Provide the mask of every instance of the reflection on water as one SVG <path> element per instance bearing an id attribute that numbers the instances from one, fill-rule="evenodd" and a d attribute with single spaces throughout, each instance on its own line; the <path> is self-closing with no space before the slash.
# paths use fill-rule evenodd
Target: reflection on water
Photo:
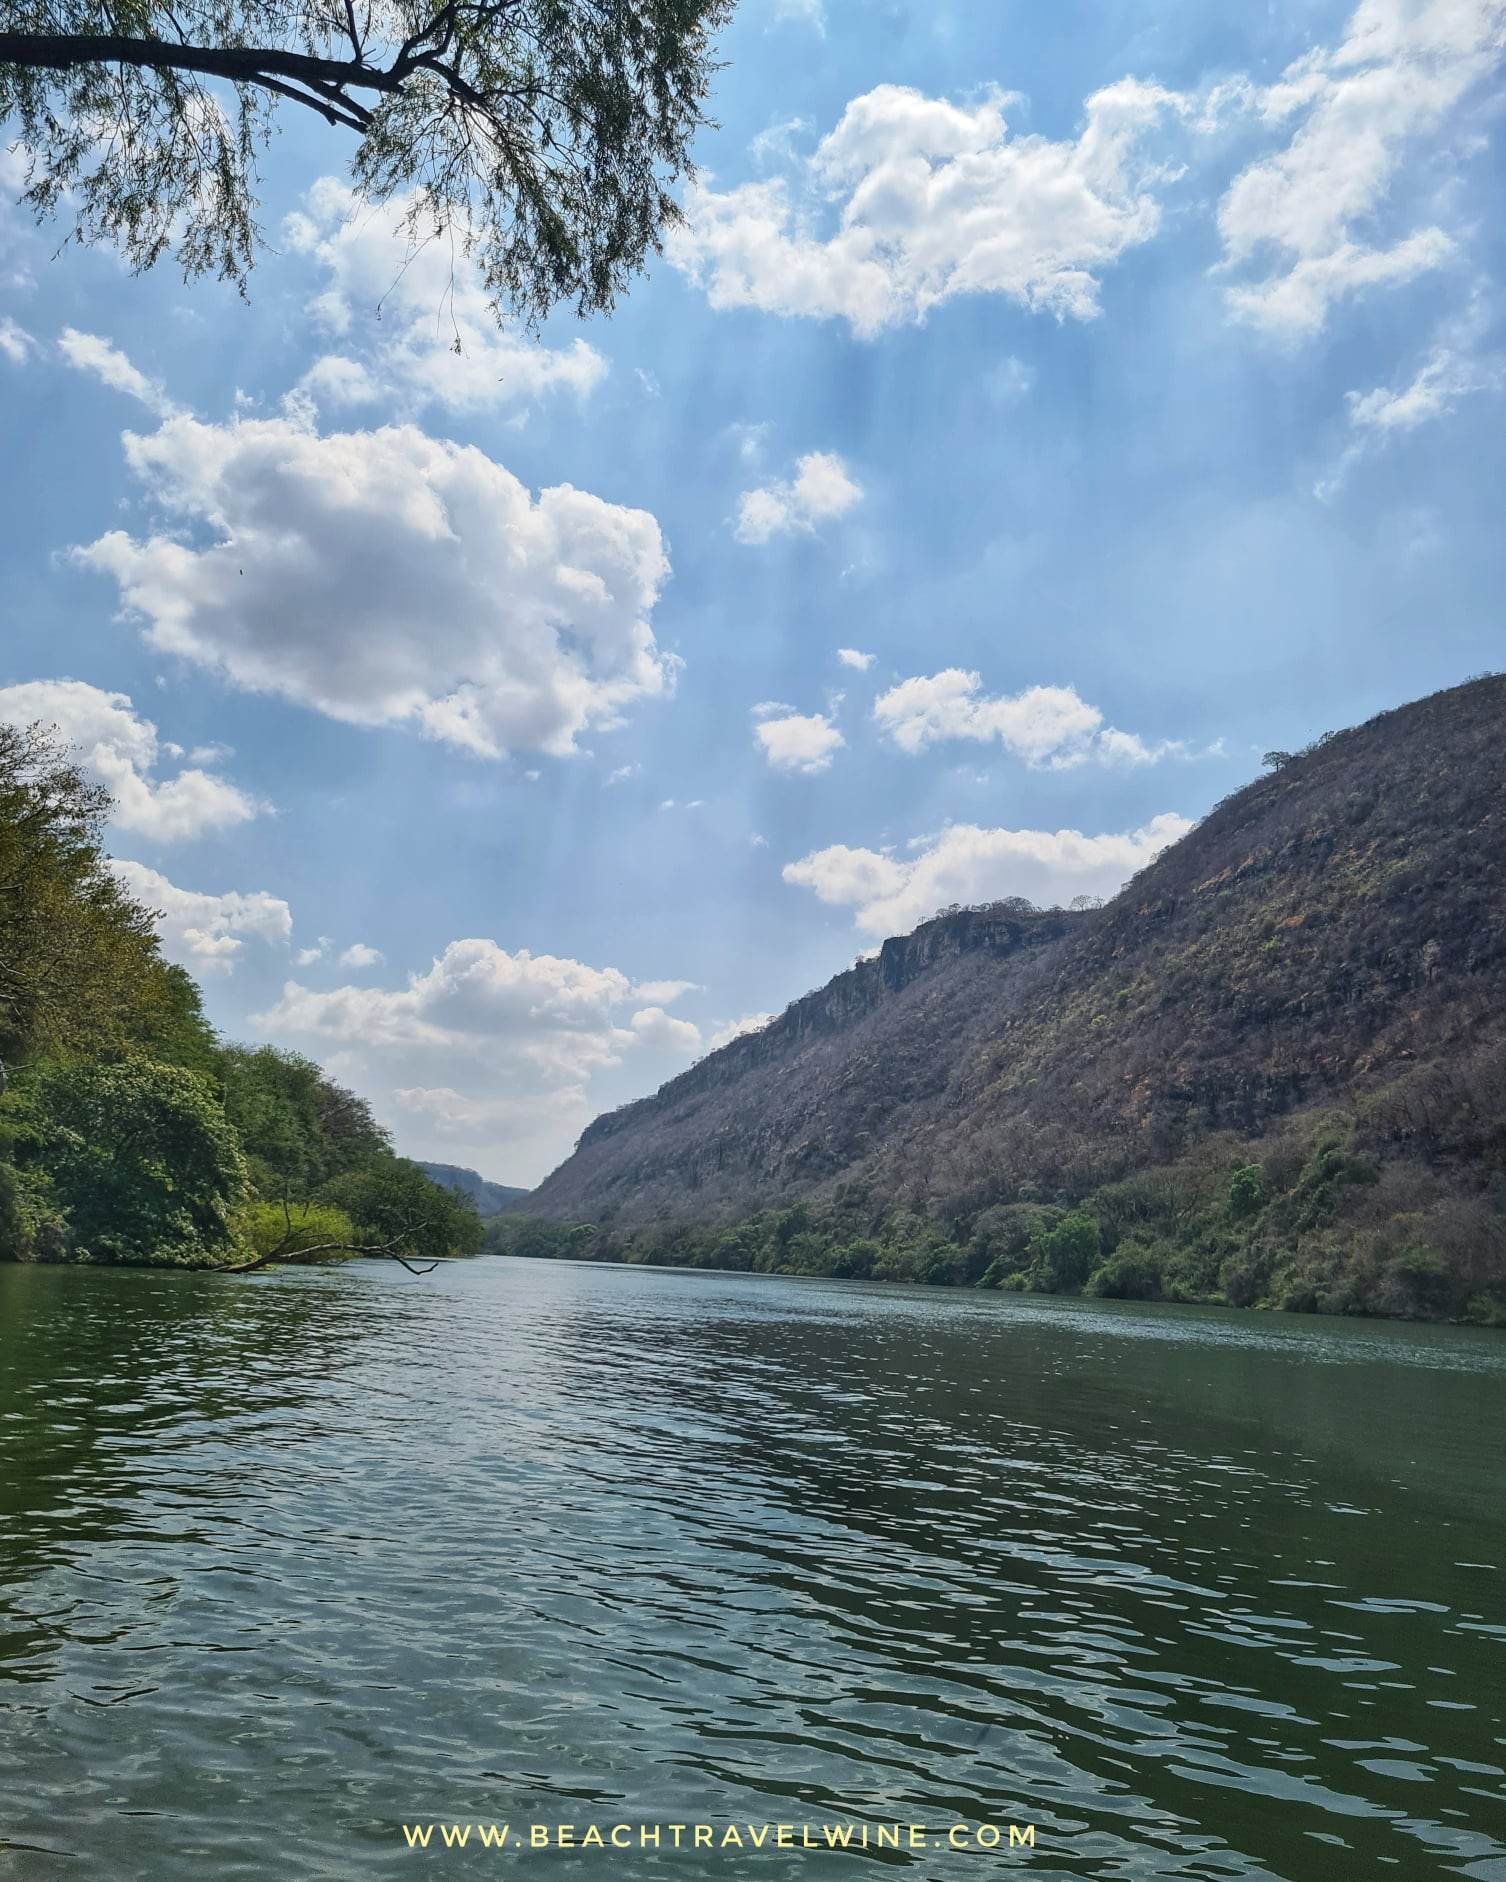
<path id="1" fill-rule="evenodd" d="M 142 1878 L 395 1876 L 426 1860 L 460 1872 L 517 1861 L 545 1873 L 825 1877 L 865 1859 L 821 1854 L 526 1854 L 407 1852 L 402 1820 L 1034 1822 L 1035 1856 L 990 1857 L 1050 1878 L 1199 1878 L 1506 1877 L 1506 1341 L 1488 1334 L 937 1294 L 822 1283 L 479 1261 L 416 1280 L 378 1263 L 251 1278 L 0 1268 L 0 1874 Z M 977 1873 L 976 1854 L 869 1855 L 920 1876 Z"/>

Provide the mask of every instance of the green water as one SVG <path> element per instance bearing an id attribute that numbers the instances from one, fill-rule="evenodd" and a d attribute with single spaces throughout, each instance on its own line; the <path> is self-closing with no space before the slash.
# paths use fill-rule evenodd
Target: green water
<path id="1" fill-rule="evenodd" d="M 927 1877 L 1009 1868 L 1040 1878 L 1506 1878 L 1506 1341 L 1501 1335 L 613 1268 L 477 1261 L 417 1279 L 379 1263 L 245 1278 L 0 1267 L 0 1874 L 62 1878 L 345 1877 L 450 1873 L 822 1877 L 881 1862 Z M 633 1852 L 408 1851 L 399 1825 L 421 1821 L 1033 1823 L 1033 1855 Z"/>

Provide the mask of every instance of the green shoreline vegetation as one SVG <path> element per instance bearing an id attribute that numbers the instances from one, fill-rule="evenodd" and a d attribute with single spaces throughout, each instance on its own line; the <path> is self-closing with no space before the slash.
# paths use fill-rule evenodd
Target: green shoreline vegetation
<path id="1" fill-rule="evenodd" d="M 1499 1215 L 1482 1200 L 1449 1198 L 1427 1210 L 1396 1207 L 1395 1173 L 1356 1145 L 1356 1119 L 1340 1108 L 1298 1115 L 1256 1145 L 1214 1135 L 1177 1163 L 1144 1169 L 1075 1198 L 1017 1200 L 950 1217 L 900 1208 L 875 1212 L 855 1185 L 828 1198 L 760 1211 L 730 1225 L 667 1221 L 632 1227 L 563 1222 L 525 1214 L 503 1214 L 485 1224 L 484 1250 L 494 1254 L 988 1289 L 1006 1291 L 1462 1323 L 1506 1328 L 1506 1258 Z"/>
<path id="2" fill-rule="evenodd" d="M 432 1183 L 415 1164 L 396 1156 L 365 1102 L 294 1053 L 222 1043 L 207 1023 L 193 979 L 160 956 L 152 913 L 125 893 L 102 846 L 110 795 L 87 780 L 55 734 L 42 726 L 0 730 L 0 1260 L 184 1267 L 245 1268 L 369 1253 L 430 1260 L 477 1251 L 481 1224 L 469 1200 Z"/>

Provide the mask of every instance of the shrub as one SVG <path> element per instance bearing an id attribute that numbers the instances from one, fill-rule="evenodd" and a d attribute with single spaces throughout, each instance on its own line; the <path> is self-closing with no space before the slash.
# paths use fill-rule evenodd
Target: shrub
<path id="1" fill-rule="evenodd" d="M 1259 1213 L 1265 1202 L 1264 1176 L 1261 1167 L 1255 1163 L 1236 1167 L 1231 1179 L 1229 1190 L 1229 1211 L 1234 1220 L 1246 1220 Z"/>
<path id="2" fill-rule="evenodd" d="M 1097 1217 L 1080 1210 L 1069 1214 L 1037 1239 L 1035 1266 L 1043 1285 L 1053 1292 L 1072 1292 L 1080 1289 L 1097 1264 L 1101 1254 L 1101 1235 Z"/>
<path id="3" fill-rule="evenodd" d="M 1084 1291 L 1088 1296 L 1132 1300 L 1154 1300 L 1160 1298 L 1162 1290 L 1161 1271 L 1152 1253 L 1144 1248 L 1126 1246 L 1093 1271 L 1088 1278 Z"/>
<path id="4" fill-rule="evenodd" d="M 243 1229 L 253 1254 L 263 1257 L 280 1250 L 287 1258 L 295 1261 L 308 1249 L 330 1243 L 345 1244 L 347 1250 L 357 1239 L 353 1225 L 345 1212 L 328 1205 L 292 1205 L 285 1211 L 281 1204 L 257 1203 L 252 1206 L 243 1222 Z M 339 1259 L 339 1250 L 330 1250 L 314 1259 Z"/>

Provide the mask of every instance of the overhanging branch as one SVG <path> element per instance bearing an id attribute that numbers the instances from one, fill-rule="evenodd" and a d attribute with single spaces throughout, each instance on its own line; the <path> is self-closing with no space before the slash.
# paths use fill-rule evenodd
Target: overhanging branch
<path id="1" fill-rule="evenodd" d="M 346 95 L 349 89 L 392 95 L 420 68 L 435 70 L 458 90 L 470 91 L 458 75 L 433 65 L 431 55 L 415 53 L 424 40 L 409 43 L 389 67 L 372 66 L 361 56 L 346 61 L 277 48 L 201 46 L 118 35 L 49 35 L 0 33 L 0 64 L 63 71 L 86 66 L 121 65 L 152 70 L 189 72 L 264 88 L 317 111 L 329 121 L 362 131 L 370 124 L 370 111 Z"/>

